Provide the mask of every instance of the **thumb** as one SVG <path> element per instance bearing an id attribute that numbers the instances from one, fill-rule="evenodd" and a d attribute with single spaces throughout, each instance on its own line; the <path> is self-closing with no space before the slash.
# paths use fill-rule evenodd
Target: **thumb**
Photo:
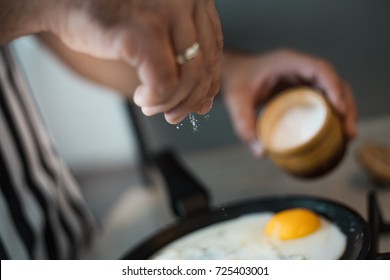
<path id="1" fill-rule="evenodd" d="M 244 90 L 226 90 L 224 96 L 224 100 L 227 108 L 235 131 L 238 137 L 249 147 L 253 154 L 257 157 L 264 157 L 264 150 L 257 136 L 256 129 L 257 114 L 256 111 L 255 101 L 250 98 L 252 96 Z"/>

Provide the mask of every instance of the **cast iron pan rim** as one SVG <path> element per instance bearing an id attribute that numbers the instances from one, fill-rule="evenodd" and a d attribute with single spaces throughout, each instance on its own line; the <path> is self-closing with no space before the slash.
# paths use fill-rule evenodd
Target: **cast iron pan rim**
<path id="1" fill-rule="evenodd" d="M 362 236 L 360 252 L 353 259 L 366 259 L 369 253 L 371 236 L 368 224 L 362 217 L 362 216 L 348 206 L 335 200 L 316 196 L 293 194 L 284 194 L 282 195 L 271 195 L 253 199 L 236 201 L 232 204 L 220 205 L 212 209 L 207 209 L 202 212 L 192 216 L 179 219 L 143 242 L 127 254 L 121 259 L 148 259 L 161 248 L 183 236 L 194 231 L 216 223 L 229 220 L 245 214 L 260 212 L 274 212 L 289 208 L 298 207 L 305 207 L 311 209 L 338 225 L 348 238 L 347 247 L 340 259 L 351 259 L 351 250 L 354 251 L 353 245 L 356 240 L 351 240 L 350 233 L 344 231 L 341 225 L 342 221 L 336 218 L 332 218 L 325 212 L 318 211 L 315 207 L 309 207 L 305 205 L 300 206 L 298 202 L 303 202 L 315 205 L 328 205 L 334 210 L 340 212 L 344 211 L 348 216 L 354 219 L 361 228 L 359 231 Z M 273 209 L 267 208 L 262 209 L 262 205 L 268 204 L 279 205 Z"/>

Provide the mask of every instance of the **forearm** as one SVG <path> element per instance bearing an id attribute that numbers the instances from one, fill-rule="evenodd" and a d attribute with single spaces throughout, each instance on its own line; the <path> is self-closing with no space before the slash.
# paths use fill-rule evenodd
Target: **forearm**
<path id="1" fill-rule="evenodd" d="M 56 36 L 50 33 L 38 33 L 38 38 L 49 48 L 68 66 L 77 73 L 88 79 L 110 88 L 125 96 L 131 100 L 136 87 L 138 86 L 139 82 L 135 69 L 121 61 L 108 60 L 96 58 L 91 56 L 74 51 L 69 48 Z"/>
<path id="2" fill-rule="evenodd" d="M 52 51 L 68 66 L 77 73 L 88 79 L 110 88 L 125 96 L 131 100 L 134 92 L 139 83 L 139 81 L 135 69 L 130 66 L 126 63 L 121 61 L 108 60 L 96 58 L 79 52 L 74 51 L 67 47 L 59 38 L 52 34 L 47 32 L 38 34 L 38 38 Z M 223 55 L 223 63 L 225 71 L 221 71 L 223 76 L 230 76 L 231 68 L 231 64 L 235 62 L 236 59 L 241 59 L 244 54 L 236 51 L 226 50 Z"/>
<path id="3" fill-rule="evenodd" d="M 12 40 L 21 36 L 38 32 L 45 29 L 45 24 L 46 10 L 52 1 L 36 0 L 0 0 L 0 45 L 5 44 Z"/>

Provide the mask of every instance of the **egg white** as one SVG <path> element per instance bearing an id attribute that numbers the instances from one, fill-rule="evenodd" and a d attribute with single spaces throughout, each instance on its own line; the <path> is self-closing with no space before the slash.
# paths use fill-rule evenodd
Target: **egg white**
<path id="1" fill-rule="evenodd" d="M 305 237 L 292 240 L 283 241 L 268 237 L 264 233 L 265 226 L 274 214 L 270 212 L 261 213 L 247 214 L 237 218 L 209 226 L 193 232 L 180 238 L 164 247 L 153 256 L 152 259 L 167 259 L 171 260 L 178 259 L 267 259 L 339 259 L 345 249 L 346 243 L 346 238 L 339 228 L 323 218 L 321 218 L 321 226 L 317 231 Z"/>

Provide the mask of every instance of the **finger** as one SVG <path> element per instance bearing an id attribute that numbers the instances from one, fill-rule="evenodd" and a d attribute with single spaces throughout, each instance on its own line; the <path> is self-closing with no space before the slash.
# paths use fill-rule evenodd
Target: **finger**
<path id="1" fill-rule="evenodd" d="M 194 8 L 189 1 L 179 1 L 180 7 L 171 8 L 170 11 L 175 11 L 180 10 L 180 13 L 170 14 L 168 18 L 170 22 L 169 27 L 171 47 L 171 51 L 174 57 L 174 67 L 178 76 L 178 82 L 175 88 L 167 92 L 167 98 L 154 103 L 150 102 L 141 104 L 143 113 L 148 116 L 163 112 L 169 111 L 175 107 L 187 97 L 195 85 L 201 68 L 198 56 L 181 67 L 177 64 L 176 57 L 177 54 L 184 51 L 196 42 L 196 33 L 193 21 L 193 10 Z M 137 97 L 142 95 L 144 89 L 144 85 L 136 91 L 134 100 L 138 106 L 139 104 Z M 164 67 L 163 63 L 161 66 Z M 141 93 L 138 94 L 139 90 Z"/>
<path id="2" fill-rule="evenodd" d="M 316 77 L 317 84 L 320 88 L 324 90 L 325 95 L 330 103 L 341 116 L 344 116 L 346 112 L 346 106 L 344 96 L 344 90 L 342 82 L 339 78 L 334 68 L 328 63 L 323 61 L 311 64 L 315 66 L 313 75 Z"/>
<path id="3" fill-rule="evenodd" d="M 179 73 L 180 79 L 178 87 L 163 107 L 163 112 L 167 112 L 175 107 L 188 97 L 190 93 L 198 83 L 204 67 L 203 64 L 203 56 L 202 45 L 201 48 L 197 56 L 185 63 L 177 66 Z M 201 44 L 198 40 L 197 28 L 194 22 L 194 14 L 195 6 L 185 5 L 186 1 L 182 1 L 185 6 L 185 13 L 180 13 L 175 16 L 173 23 L 173 44 L 176 54 L 183 52 L 197 42 Z"/>
<path id="4" fill-rule="evenodd" d="M 199 114 L 207 114 L 211 109 L 214 98 L 219 91 L 221 80 L 221 71 L 222 49 L 222 33 L 219 18 L 213 1 L 199 1 L 196 10 L 196 17 L 195 15 L 197 29 L 200 31 L 199 37 L 202 43 L 204 63 L 206 68 L 207 74 L 211 75 L 211 80 L 208 91 L 205 94 L 202 104 L 194 111 Z"/>
<path id="5" fill-rule="evenodd" d="M 155 106 L 145 107 L 143 109 L 144 114 L 149 115 L 153 115 L 159 113 L 166 113 L 176 108 L 186 100 L 188 102 L 190 94 L 193 92 L 195 87 L 199 86 L 199 84 L 204 85 L 200 81 L 202 80 L 201 76 L 204 75 L 202 71 L 198 70 L 202 68 L 201 61 L 200 57 L 195 61 L 191 61 L 181 66 L 181 74 L 180 81 L 177 87 L 168 99 L 164 102 Z M 169 118 L 171 120 L 170 123 L 175 123 L 177 118 L 182 118 L 179 116 L 173 116 Z M 199 97 L 195 103 L 195 104 L 199 104 L 202 102 L 203 96 L 197 96 Z M 188 113 L 193 112 L 194 110 L 194 105 L 191 105 L 192 107 Z M 202 54 L 197 55 L 202 57 Z M 194 103 L 193 98 L 191 103 Z"/>
<path id="6" fill-rule="evenodd" d="M 174 109 L 169 112 L 170 111 L 167 112 L 168 105 L 161 105 L 161 106 L 147 107 L 143 107 L 142 109 L 143 113 L 147 116 L 151 116 L 157 114 L 161 112 L 166 112 L 165 116 L 168 122 L 174 124 L 179 122 L 183 120 L 189 113 L 193 112 L 192 106 L 187 106 L 189 107 L 185 108 L 182 106 L 179 107 L 181 111 L 179 113 L 177 110 L 174 116 Z M 202 103 L 198 110 L 194 111 L 198 114 L 203 115 L 207 114 L 212 108 L 214 99 L 214 98 L 210 98 Z"/>
<path id="7" fill-rule="evenodd" d="M 220 86 L 221 82 L 221 66 L 223 47 L 223 36 L 220 18 L 216 9 L 215 2 L 213 1 L 207 1 L 207 14 L 210 22 L 213 28 L 213 36 L 215 39 L 215 43 L 216 49 L 215 58 L 216 60 L 214 64 L 215 67 L 213 73 L 212 80 L 209 91 L 207 95 L 210 98 L 215 96 L 219 91 Z"/>
<path id="8" fill-rule="evenodd" d="M 173 109 L 165 113 L 165 117 L 167 122 L 175 124 L 179 122 L 186 118 L 186 116 L 192 112 L 195 112 L 194 108 L 201 106 L 205 103 L 204 99 L 203 99 L 210 85 L 211 81 L 211 77 L 203 77 L 199 83 L 190 94 L 186 100 L 185 100 Z M 201 111 L 199 108 L 197 111 Z"/>
<path id="9" fill-rule="evenodd" d="M 194 110 L 191 106 L 199 106 L 194 111 L 199 114 L 207 114 L 211 109 L 215 95 L 218 93 L 220 85 L 222 50 L 222 33 L 218 15 L 215 8 L 213 1 L 198 1 L 195 10 L 195 20 L 198 33 L 198 37 L 201 45 L 206 75 L 202 77 L 201 82 L 199 82 L 204 84 L 199 86 L 190 94 L 196 96 L 193 98 L 189 98 L 181 107 L 187 107 L 187 109 L 193 109 L 188 112 L 189 113 Z M 186 114 L 186 109 L 181 108 L 175 110 L 176 114 Z"/>
<path id="10" fill-rule="evenodd" d="M 220 51 L 218 48 L 216 36 L 213 24 L 211 22 L 207 12 L 207 2 L 203 1 L 196 1 L 195 13 L 194 17 L 195 21 L 195 26 L 197 30 L 197 36 L 200 44 L 201 52 L 201 57 L 203 60 L 203 70 L 195 88 L 191 91 L 189 96 L 174 109 L 166 112 L 165 116 L 168 122 L 173 122 L 175 123 L 185 118 L 190 113 L 195 111 L 200 114 L 205 114 L 211 109 L 213 98 L 217 94 L 219 87 L 219 73 L 221 57 Z M 214 85 L 210 92 L 210 85 Z"/>
<path id="11" fill-rule="evenodd" d="M 219 15 L 216 8 L 215 3 L 215 2 L 211 0 L 207 1 L 207 10 L 209 18 L 214 29 L 214 30 L 217 48 L 220 53 L 222 53 L 223 49 L 223 35 L 221 23 Z"/>
<path id="12" fill-rule="evenodd" d="M 141 107 L 146 106 L 152 106 L 163 102 L 168 98 L 170 93 L 175 89 L 178 83 L 178 75 L 177 68 L 167 28 L 163 26 L 160 20 L 152 19 L 148 19 L 143 26 L 128 35 L 121 55 L 123 59 L 136 68 L 140 82 L 140 86 L 135 90 L 133 98 L 135 104 Z"/>
<path id="13" fill-rule="evenodd" d="M 200 77 L 205 74 L 198 69 L 202 68 L 201 62 L 201 58 L 202 54 L 199 54 L 196 61 L 191 61 L 181 66 L 182 71 L 181 72 L 180 82 L 169 99 L 164 102 L 164 103 L 153 106 L 143 108 L 144 114 L 149 115 L 153 115 L 159 113 L 168 113 L 181 105 L 186 104 L 186 107 L 191 107 L 187 114 L 193 112 L 196 104 L 202 104 L 203 96 L 198 94 L 190 99 L 190 94 L 194 91 L 195 87 L 204 86 L 206 92 L 209 86 L 204 85 L 205 81 Z M 168 118 L 170 123 L 175 123 L 179 121 L 176 119 L 180 119 L 184 116 L 180 116 L 176 113 Z M 187 103 L 183 103 L 186 99 Z"/>
<path id="14" fill-rule="evenodd" d="M 347 137 L 351 139 L 355 138 L 357 134 L 357 108 L 353 97 L 351 88 L 348 84 L 344 82 L 343 84 L 345 95 L 346 109 L 346 114 L 344 119 L 344 123 Z"/>
<path id="15" fill-rule="evenodd" d="M 236 133 L 242 141 L 248 145 L 254 155 L 261 158 L 264 154 L 264 150 L 258 137 L 256 130 L 257 115 L 254 104 L 254 100 L 249 99 L 250 94 L 245 90 L 242 89 L 236 92 L 225 92 L 225 102 L 228 109 L 233 126 Z"/>

